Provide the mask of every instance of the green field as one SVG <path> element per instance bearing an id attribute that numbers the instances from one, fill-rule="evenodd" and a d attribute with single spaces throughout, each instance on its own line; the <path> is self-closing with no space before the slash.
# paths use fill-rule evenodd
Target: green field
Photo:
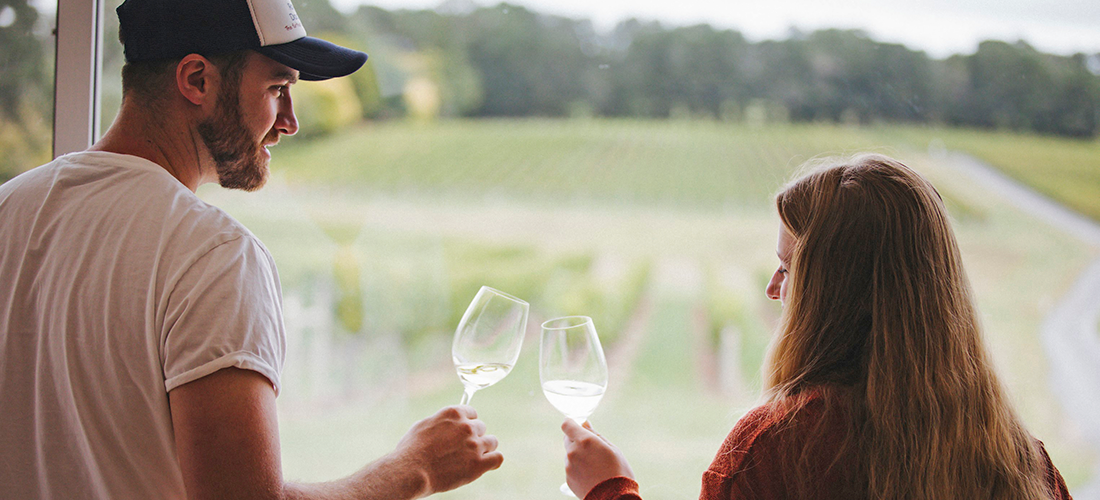
<path id="1" fill-rule="evenodd" d="M 1014 148 L 1020 137 L 918 128 L 856 128 L 814 125 L 753 127 L 707 122 L 555 121 L 447 121 L 432 125 L 371 124 L 311 144 L 288 139 L 275 150 L 272 183 L 260 193 L 244 194 L 204 188 L 200 194 L 239 217 L 271 248 L 283 278 L 290 338 L 280 406 L 285 468 L 289 477 L 318 481 L 341 476 L 391 449 L 412 422 L 459 398 L 461 389 L 449 361 L 449 336 L 465 304 L 482 283 L 521 295 L 532 303 L 528 337 L 517 367 L 505 381 L 476 395 L 473 402 L 506 454 L 504 468 L 442 498 L 557 498 L 562 475 L 561 419 L 541 396 L 536 369 L 538 321 L 555 314 L 593 315 L 612 363 L 610 390 L 592 422 L 630 457 L 648 500 L 694 498 L 700 477 L 728 430 L 759 394 L 759 367 L 778 309 L 763 297 L 763 286 L 773 267 L 776 222 L 770 197 L 804 160 L 817 156 L 870 150 L 896 156 L 930 177 L 949 203 L 996 364 L 1031 431 L 1044 441 L 1070 486 L 1085 482 L 1097 459 L 1065 424 L 1047 383 L 1045 358 L 1037 334 L 1041 320 L 1096 251 L 1018 211 L 961 176 L 929 150 L 945 145 L 974 153 Z M 1035 140 L 1036 148 L 1071 149 L 1092 162 L 1097 155 L 1094 144 Z M 1044 164 L 1051 173 L 1062 165 Z"/>
<path id="2" fill-rule="evenodd" d="M 895 130 L 885 136 L 915 144 L 924 143 L 933 148 L 942 147 L 965 152 L 998 167 L 1001 171 L 1075 210 L 1096 220 L 1100 220 L 1100 140 L 1084 140 L 1030 135 L 1008 132 L 987 132 L 968 130 L 907 128 Z"/>
<path id="3" fill-rule="evenodd" d="M 603 201 L 637 203 L 668 203 L 678 206 L 761 206 L 794 167 L 812 157 L 871 151 L 889 154 L 945 148 L 965 152 L 990 163 L 1044 193 L 1100 221 L 1100 142 L 995 132 L 915 126 L 864 128 L 830 125 L 777 125 L 758 127 L 702 121 L 685 122 L 492 120 L 446 122 L 439 124 L 367 124 L 331 139 L 298 145 L 291 138 L 276 157 L 277 165 L 292 182 L 354 185 L 368 190 L 392 193 L 447 193 L 463 196 L 492 194 L 521 199 L 567 196 Z"/>
<path id="4" fill-rule="evenodd" d="M 496 196 L 513 199 L 552 202 L 578 199 L 608 203 L 665 204 L 680 207 L 765 206 L 769 196 L 786 177 L 791 168 L 812 156 L 876 148 L 880 143 L 874 136 L 853 128 L 815 126 L 733 127 L 711 122 L 563 121 L 522 121 L 460 121 L 418 126 L 406 124 L 367 125 L 334 138 L 280 151 L 276 163 L 290 182 L 347 184 L 387 193 L 445 194 L 459 197 Z"/>

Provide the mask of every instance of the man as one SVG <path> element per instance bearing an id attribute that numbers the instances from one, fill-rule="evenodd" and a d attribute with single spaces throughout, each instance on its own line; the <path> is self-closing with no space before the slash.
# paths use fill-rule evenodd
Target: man
<path id="1" fill-rule="evenodd" d="M 257 239 L 234 219 L 196 198 L 193 190 L 207 181 L 245 190 L 259 189 L 267 176 L 268 148 L 298 129 L 288 89 L 298 78 L 316 80 L 347 75 L 362 66 L 367 55 L 308 37 L 288 0 L 128 0 L 117 9 L 127 62 L 123 74 L 124 100 L 118 116 L 106 135 L 88 151 L 64 156 L 0 185 L 0 498 L 162 498 L 415 498 L 461 486 L 502 464 L 496 441 L 469 406 L 449 407 L 413 426 L 395 451 L 341 481 L 310 485 L 287 483 L 282 477 L 275 403 L 285 346 L 279 283 L 272 257 Z"/>

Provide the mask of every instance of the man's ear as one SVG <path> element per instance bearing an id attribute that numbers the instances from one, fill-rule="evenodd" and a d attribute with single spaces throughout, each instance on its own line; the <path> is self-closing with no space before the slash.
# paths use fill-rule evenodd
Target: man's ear
<path id="1" fill-rule="evenodd" d="M 175 80 L 178 90 L 182 96 L 194 105 L 201 106 L 208 103 L 213 105 L 217 95 L 215 87 L 218 74 L 216 67 L 203 56 L 196 54 L 189 54 L 180 61 L 176 68 Z"/>

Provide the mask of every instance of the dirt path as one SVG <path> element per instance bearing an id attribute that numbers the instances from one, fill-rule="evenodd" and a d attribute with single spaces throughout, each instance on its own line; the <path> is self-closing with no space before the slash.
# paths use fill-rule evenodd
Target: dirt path
<path id="1" fill-rule="evenodd" d="M 1045 319 L 1041 328 L 1041 337 L 1046 354 L 1050 358 L 1052 390 L 1059 400 L 1067 416 L 1079 429 L 1094 451 L 1100 456 L 1100 352 L 1100 334 L 1096 331 L 1100 321 L 1100 259 L 1096 259 L 1088 267 Z M 979 184 L 1003 196 L 1005 201 L 1053 226 L 1063 230 L 1090 245 L 1100 247 L 1100 225 L 1023 186 L 972 157 L 960 154 L 952 154 L 948 157 L 958 169 Z M 1074 489 L 1072 493 L 1076 500 L 1100 500 L 1100 465 L 1098 465 L 1091 482 Z"/>

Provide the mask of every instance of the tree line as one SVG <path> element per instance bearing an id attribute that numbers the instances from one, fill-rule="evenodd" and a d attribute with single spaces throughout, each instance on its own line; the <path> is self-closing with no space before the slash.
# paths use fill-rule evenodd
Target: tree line
<path id="1" fill-rule="evenodd" d="M 786 39 L 751 42 L 738 32 L 705 25 L 667 28 L 656 22 L 624 21 L 607 34 L 597 33 L 590 22 L 540 14 L 519 6 L 504 5 L 460 11 L 390 11 L 364 6 L 332 28 L 363 34 L 387 54 L 387 44 L 440 54 L 441 63 L 434 70 L 444 98 L 443 113 L 458 116 L 567 116 L 582 114 L 611 117 L 667 118 L 681 116 L 700 116 L 721 119 L 771 118 L 796 121 L 940 123 L 959 126 L 1008 129 L 1083 138 L 1097 136 L 1100 100 L 1100 54 L 1063 56 L 1042 53 L 1024 42 L 985 41 L 972 53 L 938 60 L 903 45 L 879 42 L 860 31 L 831 29 L 804 33 L 792 30 Z M 374 68 L 383 73 L 382 60 Z"/>
<path id="2" fill-rule="evenodd" d="M 608 32 L 598 32 L 590 21 L 548 15 L 510 4 L 481 8 L 465 0 L 451 0 L 432 10 L 387 10 L 365 5 L 345 15 L 325 0 L 299 0 L 294 4 L 312 33 L 371 53 L 367 67 L 340 85 L 302 89 L 299 103 L 318 125 L 311 129 L 326 132 L 355 120 L 406 117 L 624 117 L 658 119 L 688 117 L 740 121 L 774 121 L 872 123 L 885 122 L 930 123 L 1089 138 L 1097 137 L 1100 118 L 1100 53 L 1065 56 L 1042 53 L 1025 42 L 985 41 L 974 52 L 938 59 L 898 44 L 878 42 L 862 31 L 829 29 L 805 33 L 792 29 L 785 39 L 752 42 L 737 31 L 706 26 L 667 27 L 657 22 L 625 20 Z M 1 172 L 42 154 L 51 114 L 53 39 L 48 24 L 26 0 L 7 0 L 3 8 L 14 21 L 0 29 L 0 107 Z M 122 59 L 114 15 L 107 16 L 104 78 L 116 76 Z M 110 15 L 118 0 L 108 0 Z"/>

